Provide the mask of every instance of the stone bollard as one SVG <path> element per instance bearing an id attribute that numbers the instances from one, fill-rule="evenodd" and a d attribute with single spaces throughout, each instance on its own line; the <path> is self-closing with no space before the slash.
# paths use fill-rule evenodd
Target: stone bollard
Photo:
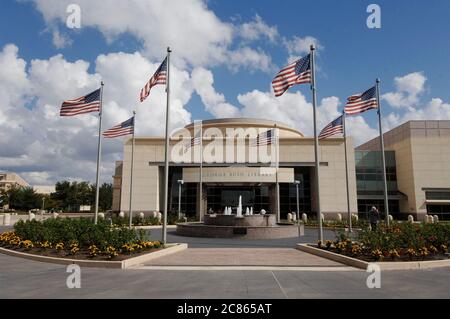
<path id="1" fill-rule="evenodd" d="M 292 213 L 288 213 L 287 216 L 287 221 L 290 222 L 292 221 L 293 217 Z"/>
<path id="2" fill-rule="evenodd" d="M 320 217 L 322 221 L 323 223 L 325 219 L 325 217 L 323 213 L 322 212 L 320 216 Z"/>
<path id="3" fill-rule="evenodd" d="M 388 215 L 389 222 L 392 223 L 393 221 L 393 216 L 392 215 Z"/>
<path id="4" fill-rule="evenodd" d="M 145 216 L 143 212 L 141 212 L 139 213 L 139 217 L 142 221 L 145 217 Z"/>
<path id="5" fill-rule="evenodd" d="M 35 215 L 34 213 L 29 213 L 29 219 L 30 221 L 34 220 L 36 216 Z"/>
<path id="6" fill-rule="evenodd" d="M 352 214 L 352 219 L 356 222 L 358 222 L 359 219 L 358 214 Z"/>
<path id="7" fill-rule="evenodd" d="M 435 223 L 439 223 L 439 217 L 436 215 L 433 216 L 434 222 Z"/>
<path id="8" fill-rule="evenodd" d="M 125 214 L 122 210 L 119 214 L 120 219 L 121 218 L 124 218 L 125 216 Z"/>
<path id="9" fill-rule="evenodd" d="M 7 226 L 11 225 L 11 214 L 7 213 L 5 214 L 4 215 L 4 225 Z"/>
<path id="10" fill-rule="evenodd" d="M 338 222 L 342 222 L 342 214 L 338 213 L 336 217 L 336 218 Z"/>
<path id="11" fill-rule="evenodd" d="M 305 213 L 303 213 L 302 216 L 302 220 L 304 224 L 306 224 L 308 220 L 307 214 Z"/>
<path id="12" fill-rule="evenodd" d="M 409 215 L 408 218 L 408 222 L 410 223 L 414 223 L 414 217 L 411 215 Z"/>
<path id="13" fill-rule="evenodd" d="M 98 218 L 100 219 L 104 219 L 105 218 L 105 214 L 103 213 L 98 213 Z"/>
<path id="14" fill-rule="evenodd" d="M 162 213 L 158 212 L 157 214 L 157 218 L 160 223 L 162 220 Z"/>
<path id="15" fill-rule="evenodd" d="M 151 212 L 150 216 L 153 218 L 158 218 L 158 213 L 156 211 L 152 211 L 154 212 Z"/>
<path id="16" fill-rule="evenodd" d="M 52 215 L 52 216 L 55 220 L 59 215 L 58 213 L 54 212 Z"/>
<path id="17" fill-rule="evenodd" d="M 433 223 L 433 217 L 430 215 L 425 215 L 425 223 Z"/>
<path id="18" fill-rule="evenodd" d="M 295 223 L 297 220 L 297 216 L 296 212 L 293 212 L 292 217 L 292 219 Z"/>
<path id="19" fill-rule="evenodd" d="M 265 215 L 266 214 L 266 210 L 262 209 L 260 212 L 261 215 Z"/>

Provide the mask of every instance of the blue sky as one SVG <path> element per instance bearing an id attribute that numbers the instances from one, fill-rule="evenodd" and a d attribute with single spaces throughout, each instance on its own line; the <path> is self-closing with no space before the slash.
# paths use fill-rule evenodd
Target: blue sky
<path id="1" fill-rule="evenodd" d="M 217 100 L 222 93 L 224 102 L 232 106 L 243 116 L 263 116 L 268 107 L 260 98 L 270 94 L 270 83 L 279 68 L 285 65 L 290 54 L 285 44 L 295 38 L 313 37 L 320 45 L 317 61 L 318 69 L 317 80 L 319 100 L 331 97 L 339 98 L 340 103 L 330 107 L 323 117 L 321 125 L 332 119 L 343 106 L 346 97 L 369 87 L 378 76 L 382 79 L 381 94 L 389 94 L 383 98 L 384 124 L 388 129 L 410 119 L 441 117 L 450 114 L 450 95 L 448 87 L 450 81 L 449 38 L 450 22 L 448 18 L 450 2 L 441 0 L 350 1 L 290 1 L 250 0 L 244 1 L 202 0 L 189 0 L 202 5 L 190 11 L 188 6 L 184 13 L 191 24 L 178 26 L 175 20 L 172 28 L 175 34 L 185 27 L 189 29 L 197 22 L 195 14 L 207 13 L 215 17 L 211 25 L 203 24 L 206 36 L 212 39 L 205 44 L 205 50 L 221 46 L 221 41 L 228 41 L 220 53 L 230 58 L 214 59 L 213 53 L 201 62 L 191 62 L 196 59 L 189 55 L 189 46 L 179 45 L 175 35 L 172 46 L 184 48 L 172 54 L 180 57 L 176 67 L 192 76 L 194 69 L 201 68 L 214 77 L 213 86 L 202 83 L 189 92 L 189 99 L 180 99 L 180 104 L 188 113 L 177 125 L 188 119 L 205 119 L 219 116 L 214 112 L 220 105 L 205 106 L 205 100 Z M 110 24 L 90 16 L 85 19 L 82 12 L 83 27 L 79 30 L 67 29 L 63 23 L 65 16 L 63 11 L 55 12 L 50 4 L 53 0 L 18 1 L 6 0 L 0 3 L 0 52 L 8 44 L 14 44 L 18 51 L 16 59 L 26 61 L 25 76 L 31 80 L 37 77 L 31 65 L 32 60 L 48 61 L 59 53 L 62 59 L 71 65 L 78 60 L 88 61 L 89 67 L 84 77 L 90 77 L 76 90 L 63 91 L 61 96 L 77 93 L 92 87 L 96 72 L 99 67 L 96 63 L 98 56 L 121 52 L 131 56 L 137 52 L 150 63 L 148 76 L 164 56 L 164 50 L 155 51 L 154 47 L 165 47 L 164 40 L 152 38 L 135 30 L 148 21 L 127 21 L 123 26 L 112 7 L 101 13 L 111 18 Z M 69 176 L 30 164 L 25 172 L 29 178 L 46 183 L 55 179 L 85 177 L 72 172 Z M 252 40 L 238 33 L 243 24 L 255 22 L 257 15 L 264 26 L 277 32 L 271 41 L 263 30 Z M 41 100 L 57 109 L 57 99 L 37 92 L 16 100 L 33 110 L 45 106 Z M 258 59 L 269 58 L 269 64 L 265 66 L 258 60 L 253 67 L 246 66 L 246 60 L 230 62 L 233 55 L 244 47 L 261 54 Z M 377 129 L 375 112 L 364 114 L 358 127 L 355 120 L 355 133 L 366 127 L 368 132 L 358 142 L 371 137 Z M 376 2 L 381 8 L 381 29 L 370 29 L 366 26 L 367 6 Z M 290 124 L 305 132 L 310 133 L 309 123 L 303 122 L 303 117 L 295 118 L 289 117 L 289 105 L 279 107 Z M 106 145 L 106 157 L 110 162 L 120 158 L 121 141 Z M 291 88 L 292 93 L 299 91 L 307 102 L 311 101 L 308 85 Z M 136 102 L 111 98 L 111 102 L 129 111 Z M 95 13 L 99 6 L 82 1 L 64 1 L 70 3 L 80 3 L 82 9 Z M 59 49 L 53 41 L 55 29 L 68 41 Z M 214 34 L 215 30 L 235 29 L 230 37 Z M 258 92 L 248 98 L 245 106 L 239 97 L 254 91 Z M 142 130 L 142 134 L 159 134 L 159 129 Z M 95 123 L 87 120 L 83 122 L 95 133 Z M 135 2 L 130 1 L 126 11 L 137 10 Z M 11 150 L 5 157 L 12 161 L 17 152 Z M 42 136 L 49 140 L 48 127 L 42 130 Z M 425 111 L 433 100 L 435 104 L 433 111 Z M 190 34 L 197 42 L 197 35 L 193 26 Z M 116 28 L 131 31 L 111 34 Z M 120 118 L 111 116 L 107 126 Z M 298 56 L 305 54 L 297 50 L 290 55 Z M 134 78 L 126 78 L 127 83 L 141 80 Z M 17 169 L 13 165 L 6 164 L 9 170 Z M 201 89 L 202 85 L 209 87 L 207 93 Z M 104 176 L 111 174 L 108 168 Z M 98 4 L 102 1 L 90 1 Z M 25 152 L 21 156 L 30 156 Z"/>

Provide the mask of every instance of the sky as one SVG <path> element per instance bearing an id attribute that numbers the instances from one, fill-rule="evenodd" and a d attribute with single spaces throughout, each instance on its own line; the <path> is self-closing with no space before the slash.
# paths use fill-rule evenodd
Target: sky
<path id="1" fill-rule="evenodd" d="M 346 1 L 260 0 L 232 1 L 214 0 L 3 0 L 0 5 L 0 171 L 15 171 L 33 185 L 50 185 L 60 180 L 95 180 L 98 120 L 95 114 L 66 118 L 59 117 L 59 109 L 62 101 L 84 95 L 98 88 L 100 81 L 104 80 L 104 128 L 111 127 L 129 118 L 133 110 L 137 111 L 136 136 L 163 136 L 165 120 L 165 95 L 163 86 L 153 88 L 149 97 L 144 103 L 139 103 L 139 92 L 164 58 L 167 46 L 172 47 L 171 100 L 171 131 L 197 120 L 230 117 L 246 117 L 278 120 L 296 128 L 309 137 L 313 134 L 311 92 L 308 85 L 294 86 L 279 98 L 274 97 L 270 82 L 282 67 L 307 53 L 310 44 L 316 44 L 317 52 L 318 127 L 322 128 L 341 113 L 347 97 L 371 87 L 377 77 L 381 79 L 382 126 L 385 131 L 412 119 L 450 119 L 450 113 L 450 40 L 449 1 L 439 0 L 422 1 L 418 0 L 376 1 L 350 0 Z M 375 111 L 348 118 L 348 129 L 356 146 L 378 135 L 378 125 Z M 122 159 L 124 137 L 103 141 L 101 182 L 111 182 L 116 160 Z M 381 28 L 367 28 L 368 6 L 373 3 L 379 5 Z M 73 3 L 80 8 L 81 28 L 69 28 L 66 22 L 71 14 L 67 9 Z"/>

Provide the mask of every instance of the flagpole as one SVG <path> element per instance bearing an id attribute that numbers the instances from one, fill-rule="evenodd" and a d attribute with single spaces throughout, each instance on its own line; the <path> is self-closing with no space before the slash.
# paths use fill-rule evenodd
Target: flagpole
<path id="1" fill-rule="evenodd" d="M 95 207 L 94 222 L 96 225 L 98 221 L 99 199 L 100 167 L 101 158 L 102 132 L 102 124 L 103 102 L 103 91 L 104 83 L 103 80 L 101 83 L 100 100 L 99 125 L 98 136 L 98 146 L 97 159 L 96 184 L 96 188 Z"/>
<path id="2" fill-rule="evenodd" d="M 316 203 L 317 207 L 317 215 L 319 227 L 318 238 L 323 243 L 323 233 L 321 213 L 320 192 L 320 173 L 319 169 L 320 165 L 318 148 L 319 150 L 319 143 L 317 131 L 316 98 L 316 93 L 315 70 L 315 58 L 314 54 L 315 50 L 314 44 L 310 46 L 311 56 L 311 86 L 312 94 L 313 110 L 314 128 L 315 150 L 315 164 L 316 186 L 316 193 L 317 199 Z"/>
<path id="3" fill-rule="evenodd" d="M 376 90 L 377 96 L 378 114 L 379 125 L 380 137 L 380 142 L 381 154 L 382 164 L 383 180 L 384 202 L 385 206 L 386 226 L 389 227 L 389 211 L 388 194 L 386 174 L 386 165 L 385 154 L 384 139 L 382 127 L 381 116 L 381 110 L 380 97 L 379 88 L 380 80 L 378 77 L 376 80 Z"/>
<path id="4" fill-rule="evenodd" d="M 169 161 L 169 129 L 170 107 L 170 56 L 171 50 L 169 46 L 167 49 L 167 69 L 166 92 L 167 96 L 166 115 L 165 141 L 165 161 L 164 176 L 165 174 L 164 181 L 164 201 L 163 214 L 162 237 L 162 241 L 165 245 L 167 241 L 167 222 L 168 200 L 168 193 Z"/>
<path id="5" fill-rule="evenodd" d="M 199 206 L 200 212 L 199 217 L 201 223 L 203 220 L 203 132 L 202 123 L 201 121 L 200 134 L 200 164 L 199 181 L 199 185 L 200 191 L 199 189 L 200 199 Z M 195 141 L 195 134 L 194 136 L 194 143 Z"/>
<path id="6" fill-rule="evenodd" d="M 281 222 L 280 202 L 280 195 L 279 176 L 278 177 L 279 169 L 279 138 L 278 133 L 277 126 L 275 123 L 274 127 L 274 131 L 276 146 L 275 153 L 276 151 L 276 192 L 277 218 L 277 222 Z"/>
<path id="7" fill-rule="evenodd" d="M 134 163 L 134 159 L 135 139 L 135 126 L 136 122 L 135 121 L 136 113 L 137 112 L 133 111 L 133 126 L 132 143 L 131 162 L 130 184 L 130 191 L 129 210 L 129 226 L 131 229 L 132 225 L 133 212 L 132 209 L 132 204 L 133 184 L 133 177 Z"/>
<path id="8" fill-rule="evenodd" d="M 346 114 L 344 110 L 342 117 L 343 119 L 343 129 L 344 141 L 345 161 L 346 180 L 347 206 L 348 212 L 349 230 L 350 234 L 352 231 L 352 223 L 350 201 L 349 183 L 348 174 L 348 162 L 347 145 L 347 141 L 346 120 Z"/>

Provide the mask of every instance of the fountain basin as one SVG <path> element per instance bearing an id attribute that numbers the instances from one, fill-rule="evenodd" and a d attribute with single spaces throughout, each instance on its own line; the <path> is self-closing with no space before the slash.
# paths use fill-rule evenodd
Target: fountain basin
<path id="1" fill-rule="evenodd" d="M 264 215 L 248 215 L 240 217 L 233 215 L 215 214 L 210 215 L 204 215 L 204 225 L 227 226 L 248 226 L 261 227 L 276 226 L 276 216 L 268 214 Z"/>
<path id="2" fill-rule="evenodd" d="M 298 226 L 277 224 L 275 219 L 275 215 L 252 215 L 239 217 L 235 215 L 221 215 L 205 215 L 205 222 L 177 223 L 176 233 L 181 236 L 192 237 L 215 238 L 231 238 L 254 239 L 271 239 L 295 237 L 299 236 Z"/>

